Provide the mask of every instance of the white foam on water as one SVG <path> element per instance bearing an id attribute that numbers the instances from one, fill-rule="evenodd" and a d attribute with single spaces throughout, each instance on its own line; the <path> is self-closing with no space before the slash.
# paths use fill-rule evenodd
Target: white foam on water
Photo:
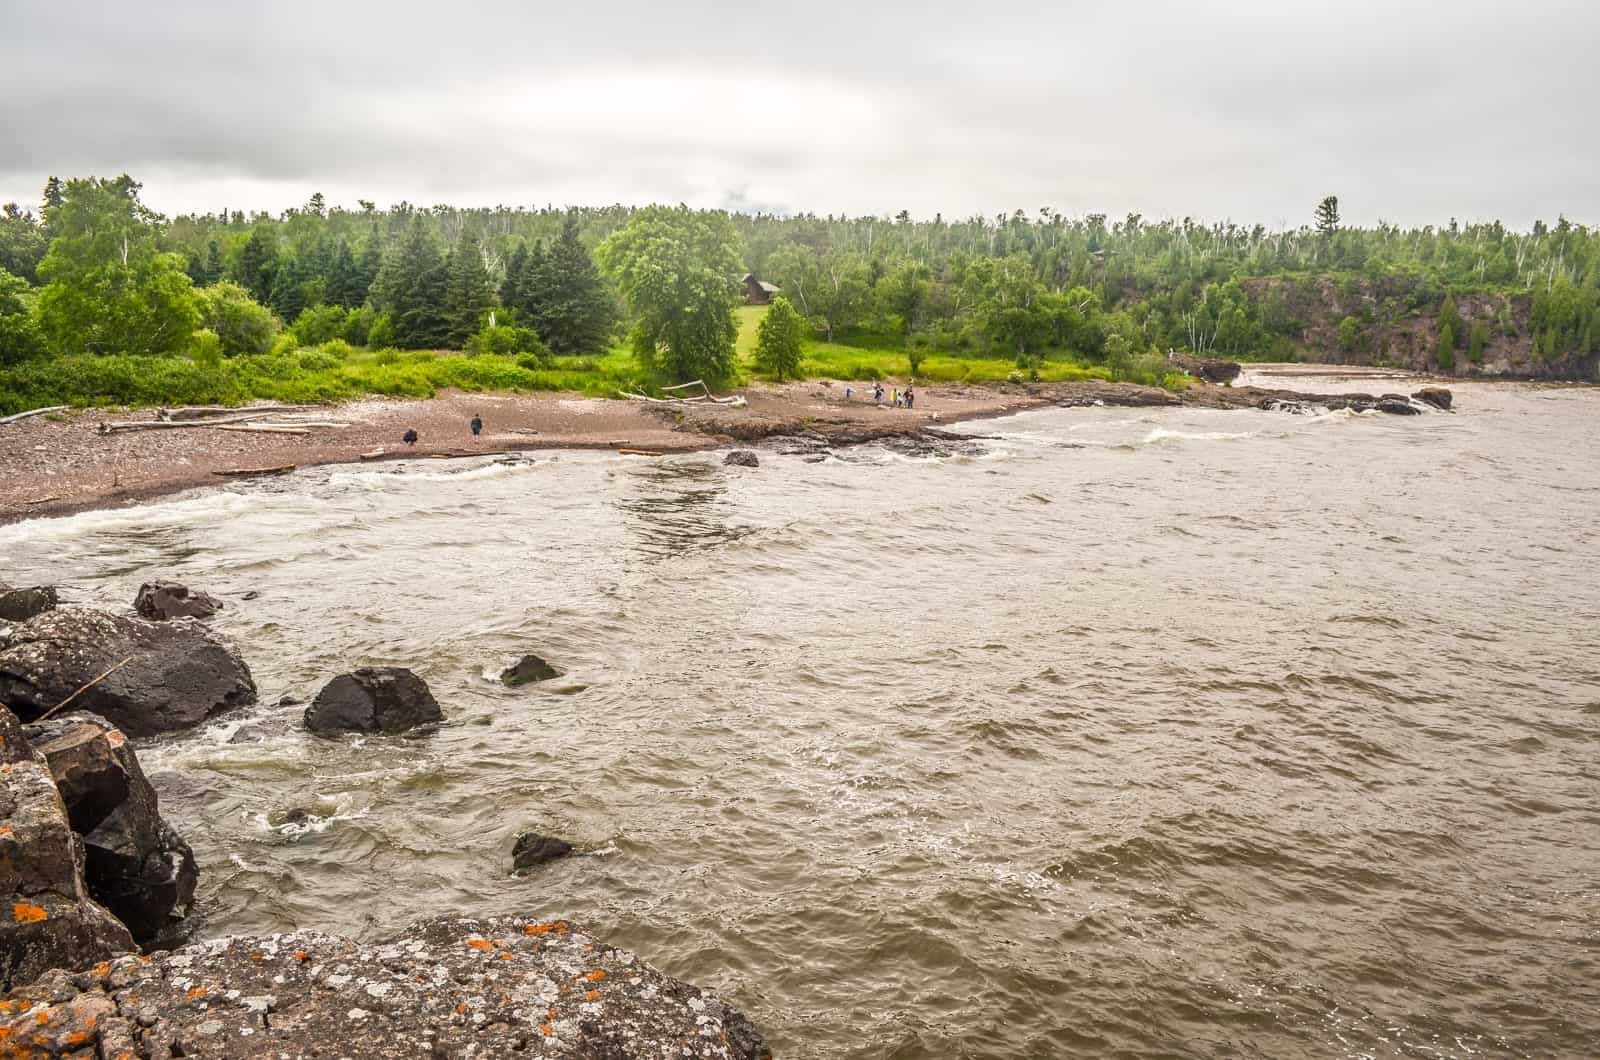
<path id="1" fill-rule="evenodd" d="M 137 507 L 89 511 L 61 517 L 32 519 L 0 529 L 0 549 L 9 544 L 45 541 L 68 541 L 97 533 L 179 526 L 188 528 L 211 522 L 222 522 L 263 506 L 274 494 L 215 490 L 196 495 L 141 505 Z"/>
<path id="2" fill-rule="evenodd" d="M 1157 428 L 1149 432 L 1142 440 L 1144 444 L 1152 444 L 1165 441 L 1199 441 L 1240 439 L 1254 437 L 1254 432 L 1199 431 L 1195 432 Z"/>

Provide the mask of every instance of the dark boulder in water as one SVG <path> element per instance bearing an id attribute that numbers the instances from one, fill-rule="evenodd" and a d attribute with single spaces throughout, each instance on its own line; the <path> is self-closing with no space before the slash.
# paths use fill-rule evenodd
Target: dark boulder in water
<path id="1" fill-rule="evenodd" d="M 533 832 L 525 832 L 517 836 L 512 851 L 513 871 L 519 873 L 524 872 L 538 865 L 566 856 L 572 852 L 573 848 L 570 844 L 560 839 Z"/>
<path id="2" fill-rule="evenodd" d="M 527 654 L 514 665 L 501 672 L 500 681 L 509 687 L 516 687 L 546 680 L 561 676 L 561 672 L 549 664 L 546 660 L 535 654 Z"/>
<path id="3" fill-rule="evenodd" d="M 723 461 L 724 465 L 747 467 L 753 468 L 758 467 L 760 462 L 757 454 L 749 450 L 735 450 L 727 454 Z"/>
<path id="4" fill-rule="evenodd" d="M 567 1057 L 606 1060 L 659 1057 L 735 1060 L 771 1060 L 771 1051 L 749 1019 L 710 993 L 661 973 L 630 952 L 615 949 L 569 921 L 451 918 L 425 921 L 384 942 L 364 943 L 314 932 L 213 940 L 143 959 L 127 955 L 92 969 L 92 959 L 14 991 L 16 1004 L 0 1015 L 0 1034 L 17 1055 L 107 1057 Z"/>
<path id="5" fill-rule="evenodd" d="M 327 735 L 349 732 L 396 734 L 444 719 L 442 710 L 422 679 L 411 670 L 397 667 L 369 667 L 335 677 L 317 695 L 304 713 L 304 724 L 311 732 Z"/>
<path id="6" fill-rule="evenodd" d="M 24 588 L 12 588 L 0 583 L 0 620 L 11 622 L 25 622 L 58 606 L 59 598 L 56 588 L 47 586 Z"/>
<path id="7" fill-rule="evenodd" d="M 73 831 L 48 763 L 29 743 L 19 720 L 7 710 L 0 711 L 0 851 L 7 915 L 0 917 L 0 988 L 8 989 L 35 979 L 50 969 L 86 967 L 135 947 L 128 929 L 90 896 L 82 878 L 84 855 L 82 839 Z"/>
<path id="8" fill-rule="evenodd" d="M 223 606 L 220 601 L 204 592 L 192 591 L 186 586 L 176 582 L 164 580 L 158 580 L 141 585 L 134 603 L 135 610 L 142 616 L 148 619 L 159 621 L 180 617 L 206 618 L 215 614 Z"/>
<path id="9" fill-rule="evenodd" d="M 1449 389 L 1441 387 L 1425 387 L 1412 394 L 1414 398 L 1442 410 L 1451 410 L 1453 401 L 1453 394 Z"/>
<path id="10" fill-rule="evenodd" d="M 1383 395 L 1374 406 L 1377 412 L 1394 415 L 1421 415 L 1421 410 L 1408 399 L 1402 395 Z"/>
<path id="11" fill-rule="evenodd" d="M 118 917 L 142 946 L 156 942 L 187 915 L 199 874 L 190 846 L 160 817 L 157 797 L 125 735 L 102 717 L 74 711 L 26 727 L 30 743 L 45 758 L 66 808 L 72 829 L 83 837 L 86 853 L 83 876 L 90 895 Z"/>
<path id="12" fill-rule="evenodd" d="M 25 721 L 35 719 L 77 693 L 72 707 L 102 716 L 130 736 L 140 737 L 189 728 L 222 711 L 255 702 L 256 690 L 250 671 L 232 645 L 194 619 L 153 622 L 87 608 L 49 610 L 21 625 L 0 628 L 0 701 Z"/>

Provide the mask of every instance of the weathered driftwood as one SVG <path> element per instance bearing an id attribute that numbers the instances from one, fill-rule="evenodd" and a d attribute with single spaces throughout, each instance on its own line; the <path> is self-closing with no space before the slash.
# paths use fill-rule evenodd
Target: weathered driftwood
<path id="1" fill-rule="evenodd" d="M 301 435 L 308 435 L 312 432 L 309 428 L 280 425 L 259 425 L 248 423 L 217 425 L 216 430 L 240 432 Z"/>
<path id="2" fill-rule="evenodd" d="M 235 478 L 246 478 L 282 475 L 294 471 L 297 465 L 290 464 L 268 467 L 246 468 L 215 470 L 211 473 L 217 476 Z"/>
<path id="3" fill-rule="evenodd" d="M 663 451 L 632 448 L 620 448 L 616 450 L 619 454 L 626 455 L 657 457 L 663 455 Z"/>
<path id="4" fill-rule="evenodd" d="M 205 419 L 220 416 L 229 416 L 243 413 L 257 416 L 267 413 L 271 413 L 308 410 L 316 406 L 296 404 L 267 403 L 250 406 L 192 406 L 170 409 L 158 409 L 157 413 L 160 420 L 183 421 Z"/>
<path id="5" fill-rule="evenodd" d="M 689 404 L 707 402 L 730 407 L 744 407 L 747 403 L 743 396 L 738 395 L 722 398 L 714 397 L 703 380 L 697 379 L 687 383 L 660 388 L 665 392 L 699 388 L 701 392 L 680 397 L 675 395 L 662 398 L 655 398 L 644 394 L 619 390 L 619 394 L 627 399 L 663 404 Z"/>
<path id="6" fill-rule="evenodd" d="M 359 460 L 364 461 L 369 461 L 381 459 L 389 455 L 388 450 L 382 449 L 378 449 L 359 454 Z"/>
<path id="7" fill-rule="evenodd" d="M 0 418 L 0 424 L 4 424 L 18 421 L 37 416 L 66 410 L 69 406 L 62 405 L 35 409 Z"/>
<path id="8" fill-rule="evenodd" d="M 301 433 L 307 433 L 312 428 L 345 428 L 350 424 L 333 421 L 286 421 L 280 422 L 265 420 L 257 413 L 197 420 L 177 421 L 158 420 L 140 421 L 108 421 L 100 424 L 98 430 L 102 434 L 130 431 L 150 430 L 203 429 L 238 429 L 237 425 L 248 425 L 257 429 Z"/>

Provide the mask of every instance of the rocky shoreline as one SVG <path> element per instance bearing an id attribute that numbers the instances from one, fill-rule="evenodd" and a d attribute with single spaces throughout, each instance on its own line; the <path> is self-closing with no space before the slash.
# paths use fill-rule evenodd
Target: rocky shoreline
<path id="1" fill-rule="evenodd" d="M 916 447 L 919 441 L 939 442 L 939 431 L 952 424 L 1051 406 L 1189 407 L 1305 411 L 1315 408 L 1349 408 L 1401 414 L 1418 410 L 1405 393 L 1322 395 L 1231 384 L 1240 367 L 1230 362 L 1197 361 L 1188 367 L 1196 383 L 1181 393 L 1132 384 L 1103 382 L 948 384 L 919 387 L 915 410 L 880 406 L 867 399 L 861 384 L 819 381 L 747 388 L 744 406 L 647 404 L 563 395 L 473 394 L 450 392 L 421 402 L 368 399 L 329 409 L 344 427 L 303 436 L 283 433 L 226 433 L 201 428 L 101 434 L 108 419 L 156 415 L 90 411 L 29 419 L 0 426 L 0 523 L 126 505 L 243 476 L 323 465 L 402 459 L 481 457 L 552 448 L 601 449 L 646 456 L 760 443 L 783 451 L 801 437 L 814 448 L 888 442 Z M 466 424 L 480 413 L 487 423 L 482 439 L 471 436 Z M 400 441 L 408 428 L 420 434 L 415 446 Z"/>
<path id="2" fill-rule="evenodd" d="M 758 1060 L 771 1054 L 758 1031 L 736 1009 L 567 923 L 513 917 L 427 919 L 384 943 L 366 944 L 310 931 L 182 945 L 200 869 L 177 827 L 165 820 L 128 737 L 182 732 L 217 714 L 254 704 L 256 687 L 239 652 L 192 614 L 217 602 L 167 582 L 141 588 L 138 617 L 85 608 L 59 608 L 50 588 L 0 589 L 0 834 L 0 862 L 12 914 L 0 919 L 0 1055 L 139 1058 L 280 1056 L 447 1057 L 529 1055 L 610 1058 L 674 1056 Z M 417 675 L 390 667 L 333 676 L 305 714 L 312 735 L 425 733 L 443 714 Z M 550 836 L 519 838 L 515 868 L 524 872 L 571 849 Z"/>

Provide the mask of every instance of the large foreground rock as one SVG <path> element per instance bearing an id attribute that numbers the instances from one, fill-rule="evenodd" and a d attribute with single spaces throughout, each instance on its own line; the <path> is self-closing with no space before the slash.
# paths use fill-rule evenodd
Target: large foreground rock
<path id="1" fill-rule="evenodd" d="M 193 618 L 156 623 L 82 607 L 49 611 L 19 626 L 0 626 L 0 702 L 26 721 L 37 718 L 107 671 L 113 671 L 73 701 L 72 707 L 100 715 L 134 738 L 189 728 L 222 711 L 255 702 L 256 691 L 252 676 L 235 648 Z"/>
<path id="2" fill-rule="evenodd" d="M 124 923 L 141 946 L 157 943 L 188 914 L 199 873 L 190 847 L 159 815 L 157 798 L 124 734 L 102 717 L 75 711 L 27 727 L 27 734 L 35 750 L 45 758 L 63 800 L 72 829 L 83 838 L 85 849 L 84 879 L 90 895 Z"/>
<path id="3" fill-rule="evenodd" d="M 208 618 L 222 608 L 221 602 L 205 592 L 191 590 L 183 584 L 166 580 L 158 580 L 142 584 L 135 598 L 134 608 L 142 616 L 155 622 L 181 617 Z"/>
<path id="4" fill-rule="evenodd" d="M 421 678 L 409 669 L 394 667 L 363 668 L 336 677 L 321 690 L 304 713 L 304 724 L 309 731 L 324 735 L 351 732 L 398 734 L 421 725 L 439 722 L 443 717 L 442 710 Z"/>
<path id="5" fill-rule="evenodd" d="M 127 957 L 75 974 L 55 973 L 10 995 L 10 1015 L 0 1016 L 5 1043 L 25 1054 L 168 1059 L 172 1057 L 393 1058 L 556 1056 L 616 1060 L 650 1057 L 762 1060 L 771 1054 L 757 1030 L 738 1012 L 699 989 L 666 976 L 632 955 L 601 943 L 573 924 L 500 918 L 489 920 L 445 919 L 425 922 L 386 944 L 363 944 L 315 933 L 219 940 L 148 958 Z"/>
<path id="6" fill-rule="evenodd" d="M 5 989 L 33 980 L 50 968 L 87 966 L 134 948 L 134 942 L 124 925 L 89 897 L 81 877 L 84 860 L 82 844 L 73 830 L 45 759 L 32 749 L 15 715 L 0 709 L 0 888 L 5 896 L 0 913 L 0 975 Z"/>

